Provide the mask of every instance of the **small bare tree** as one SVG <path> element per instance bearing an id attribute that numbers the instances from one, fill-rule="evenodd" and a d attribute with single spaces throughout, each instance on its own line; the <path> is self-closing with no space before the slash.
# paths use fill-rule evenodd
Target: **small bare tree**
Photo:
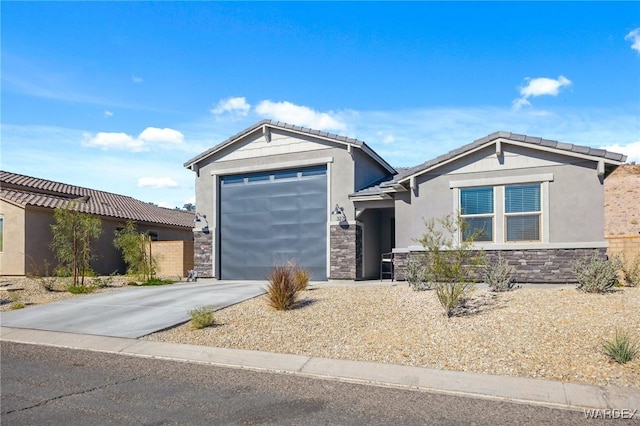
<path id="1" fill-rule="evenodd" d="M 92 272 L 90 264 L 95 257 L 92 251 L 92 243 L 102 234 L 102 224 L 100 218 L 78 210 L 76 203 L 71 203 L 63 208 L 59 208 L 54 211 L 55 222 L 51 227 L 53 239 L 50 245 L 59 263 L 58 272 L 72 276 L 74 286 L 84 286 L 86 276 Z"/>

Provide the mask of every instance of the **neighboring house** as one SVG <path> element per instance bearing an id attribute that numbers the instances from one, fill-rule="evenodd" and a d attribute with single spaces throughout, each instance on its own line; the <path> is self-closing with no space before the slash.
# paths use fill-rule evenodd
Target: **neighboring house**
<path id="1" fill-rule="evenodd" d="M 45 273 L 45 261 L 52 267 L 57 265 L 49 245 L 52 239 L 51 225 L 55 222 L 53 214 L 56 208 L 68 206 L 70 202 L 75 202 L 81 211 L 98 216 L 102 221 L 103 233 L 94 245 L 97 257 L 91 266 L 98 274 L 125 273 L 125 268 L 121 254 L 113 245 L 114 234 L 117 229 L 122 227 L 127 220 L 134 220 L 140 231 L 149 233 L 153 240 L 166 241 L 174 240 L 193 241 L 193 213 L 163 208 L 125 196 L 3 171 L 0 171 L 0 275 L 23 275 L 33 273 Z"/>
<path id="2" fill-rule="evenodd" d="M 195 230 L 195 266 L 200 276 L 228 279 L 264 279 L 275 262 L 282 263 L 292 260 L 311 270 L 314 279 L 363 279 L 379 277 L 381 254 L 394 251 L 397 275 L 401 278 L 406 257 L 421 251 L 415 240 L 425 232 L 424 220 L 461 212 L 472 228 L 483 231 L 476 247 L 486 250 L 490 258 L 502 253 L 516 268 L 519 282 L 569 282 L 575 280 L 569 264 L 573 258 L 605 251 L 603 182 L 606 176 L 627 159 L 623 155 L 544 139 L 502 132 L 495 133 L 413 168 L 396 171 L 362 141 L 273 121 L 261 121 L 185 163 L 186 167 L 196 172 L 196 204 L 203 219 Z"/>

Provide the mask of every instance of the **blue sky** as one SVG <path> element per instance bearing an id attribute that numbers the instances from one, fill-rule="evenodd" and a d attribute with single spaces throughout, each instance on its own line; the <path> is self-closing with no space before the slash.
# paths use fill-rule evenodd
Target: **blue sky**
<path id="1" fill-rule="evenodd" d="M 194 174 L 181 166 L 185 161 L 265 117 L 358 138 L 366 142 L 394 166 L 412 166 L 500 129 L 622 152 L 640 163 L 640 3 L 472 2 L 349 3 L 157 2 L 3 2 L 1 7 L 1 169 L 123 194 L 172 208 L 194 200 Z"/>

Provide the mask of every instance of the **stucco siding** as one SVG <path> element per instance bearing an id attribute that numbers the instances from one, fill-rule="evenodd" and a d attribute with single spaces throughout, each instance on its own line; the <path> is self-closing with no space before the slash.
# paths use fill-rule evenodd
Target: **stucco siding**
<path id="1" fill-rule="evenodd" d="M 604 237 L 604 189 L 600 179 L 597 175 L 595 162 L 503 144 L 503 156 L 496 156 L 494 145 L 470 154 L 459 160 L 416 178 L 416 189 L 397 195 L 396 202 L 397 247 L 406 247 L 417 244 L 412 240 L 424 233 L 423 218 L 438 218 L 454 212 L 457 192 L 451 187 L 462 181 L 462 185 L 481 185 L 484 180 L 491 186 L 503 179 L 507 182 L 517 183 L 519 179 L 525 181 L 530 177 L 553 176 L 548 183 L 548 194 L 542 194 L 543 204 L 546 199 L 549 203 L 541 208 L 546 216 L 542 223 L 548 223 L 549 230 L 540 230 L 549 237 L 544 243 L 565 243 L 602 242 Z M 496 198 L 496 214 L 503 212 L 503 200 Z"/>
<path id="2" fill-rule="evenodd" d="M 25 221 L 24 208 L 16 206 L 10 203 L 4 201 L 0 201 L 0 215 L 3 219 L 3 247 L 0 251 L 0 275 L 23 275 L 25 268 L 25 237 L 24 233 L 25 225 Z"/>
<path id="3" fill-rule="evenodd" d="M 353 149 L 353 153 L 355 164 L 355 186 L 354 191 L 358 191 L 377 183 L 382 179 L 391 174 L 379 164 L 359 149 Z"/>

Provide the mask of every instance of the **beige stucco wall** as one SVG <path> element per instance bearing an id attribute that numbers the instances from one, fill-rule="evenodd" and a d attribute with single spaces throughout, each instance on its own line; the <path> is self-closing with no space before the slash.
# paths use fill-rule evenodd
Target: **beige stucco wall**
<path id="1" fill-rule="evenodd" d="M 638 256 L 640 256 L 640 236 L 607 236 L 606 240 L 609 244 L 607 252 L 610 255 L 616 254 L 624 257 L 625 262 L 631 262 Z"/>
<path id="2" fill-rule="evenodd" d="M 157 275 L 163 277 L 187 277 L 188 271 L 194 267 L 194 259 L 193 255 L 194 245 L 193 241 L 156 241 L 152 243 L 152 253 L 153 257 L 157 262 L 158 268 Z"/>
<path id="3" fill-rule="evenodd" d="M 25 213 L 23 208 L 2 200 L 0 200 L 0 215 L 3 219 L 3 247 L 0 253 L 0 275 L 24 275 L 25 267 L 25 237 L 24 233 L 25 225 Z"/>
<path id="4" fill-rule="evenodd" d="M 494 145 L 469 155 L 455 162 L 439 168 L 416 179 L 417 189 L 397 194 L 395 203 L 396 213 L 396 237 L 397 247 L 406 247 L 417 244 L 411 239 L 418 238 L 424 231 L 424 218 L 441 217 L 453 212 L 455 204 L 455 190 L 449 187 L 451 182 L 496 178 L 525 177 L 533 175 L 553 175 L 553 180 L 548 183 L 548 241 L 542 241 L 546 244 L 561 243 L 581 244 L 580 243 L 604 242 L 604 187 L 596 172 L 596 162 L 502 143 L 504 155 L 500 157 L 495 154 L 496 150 Z"/>
<path id="5" fill-rule="evenodd" d="M 51 230 L 51 226 L 54 222 L 53 210 L 49 209 L 27 207 L 26 209 L 2 202 L 3 215 L 7 217 L 5 221 L 5 252 L 0 253 L 1 275 L 15 275 L 52 273 L 57 263 L 54 254 L 49 246 L 53 236 Z M 124 226 L 125 221 L 108 218 L 102 218 L 102 233 L 92 246 L 96 257 L 92 263 L 92 267 L 97 274 L 106 275 L 116 272 L 122 274 L 127 272 L 121 254 L 113 245 L 113 241 L 116 229 Z M 160 240 L 194 241 L 191 229 L 164 226 L 153 224 L 138 223 L 139 232 L 153 231 L 157 233 Z"/>

